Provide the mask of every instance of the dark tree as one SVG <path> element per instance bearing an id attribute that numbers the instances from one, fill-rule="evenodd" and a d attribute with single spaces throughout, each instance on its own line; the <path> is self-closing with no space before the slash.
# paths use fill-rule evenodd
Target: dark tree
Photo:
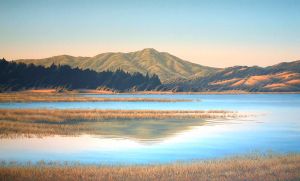
<path id="1" fill-rule="evenodd" d="M 142 90 L 151 90 L 160 85 L 161 83 L 157 75 L 150 76 L 137 73 L 130 74 L 120 69 L 114 72 L 110 71 L 97 72 L 90 70 L 83 70 L 76 68 L 72 68 L 66 65 L 59 65 L 57 66 L 53 64 L 47 68 L 31 64 L 27 65 L 23 63 L 8 62 L 4 58 L 0 60 L 0 90 L 16 90 L 38 88 L 55 88 L 80 89 L 95 89 L 101 87 L 105 87 L 119 91 L 129 91 L 133 89 Z"/>

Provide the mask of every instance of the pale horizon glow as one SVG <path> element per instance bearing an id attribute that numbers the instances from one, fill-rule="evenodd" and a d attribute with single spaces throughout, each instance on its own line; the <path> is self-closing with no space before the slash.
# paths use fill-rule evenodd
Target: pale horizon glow
<path id="1" fill-rule="evenodd" d="M 75 56 L 86 56 L 90 57 L 107 52 L 130 52 L 137 51 L 147 48 L 153 48 L 161 52 L 166 52 L 185 60 L 203 65 L 217 67 L 227 67 L 236 65 L 261 66 L 267 66 L 282 62 L 300 60 L 300 1 L 294 0 L 243 0 L 239 1 L 231 0 L 224 1 L 220 0 L 192 0 L 188 1 L 178 0 L 167 0 L 163 1 L 157 0 L 147 1 L 129 0 L 125 1 L 117 0 L 106 1 L 54 0 L 26 0 L 22 1 L 14 0 L 1 0 L 0 5 L 0 56 L 10 60 L 35 58 L 36 59 L 65 54 Z"/>

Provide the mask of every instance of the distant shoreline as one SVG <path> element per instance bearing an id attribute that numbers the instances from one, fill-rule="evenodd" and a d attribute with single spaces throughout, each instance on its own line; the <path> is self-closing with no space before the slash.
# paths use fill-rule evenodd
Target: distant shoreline
<path id="1" fill-rule="evenodd" d="M 175 94 L 173 95 L 182 94 L 200 94 L 198 95 L 204 94 L 202 95 L 211 94 L 300 94 L 300 92 L 257 92 L 237 91 L 219 91 L 221 92 L 216 91 L 198 92 L 182 92 L 162 91 L 141 91 L 121 92 L 117 92 L 110 90 L 85 89 L 65 90 L 62 91 L 54 89 L 32 89 L 30 90 L 14 91 L 6 92 L 3 93 L 61 93 L 80 94 L 100 94 L 98 95 L 105 94 L 154 94 L 152 95 L 159 94 L 171 94 L 169 95 Z"/>
<path id="2" fill-rule="evenodd" d="M 120 93 L 118 94 L 171 94 L 169 95 L 175 94 L 173 95 L 182 94 L 200 94 L 198 95 L 204 94 L 202 95 L 211 94 L 300 94 L 300 92 L 241 92 L 233 92 L 229 91 L 219 92 L 211 91 L 213 92 L 170 92 L 150 91 L 142 91 L 138 92 L 134 92 Z"/>

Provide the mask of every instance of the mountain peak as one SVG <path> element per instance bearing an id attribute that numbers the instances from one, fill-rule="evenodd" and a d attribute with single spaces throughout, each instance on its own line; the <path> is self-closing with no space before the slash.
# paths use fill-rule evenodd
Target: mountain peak
<path id="1" fill-rule="evenodd" d="M 158 53 L 160 52 L 153 48 L 146 48 L 142 50 L 141 51 L 141 52 L 152 53 Z"/>
<path id="2" fill-rule="evenodd" d="M 54 63 L 62 65 L 69 65 L 74 68 L 77 67 L 80 69 L 87 69 L 94 70 L 99 72 L 109 70 L 113 71 L 119 69 L 132 73 L 139 72 L 143 74 L 149 73 L 158 75 L 161 81 L 164 82 L 175 79 L 187 79 L 191 76 L 197 75 L 197 76 L 204 76 L 216 71 L 216 69 L 208 67 L 204 67 L 200 65 L 194 64 L 183 60 L 165 52 L 160 52 L 152 48 L 145 48 L 145 49 L 133 52 L 125 53 L 116 52 L 108 53 L 103 53 L 93 57 L 82 58 L 80 57 L 55 57 L 37 60 L 30 59 L 28 60 L 18 60 L 21 62 L 28 63 L 33 63 L 37 65 L 50 66 Z"/>

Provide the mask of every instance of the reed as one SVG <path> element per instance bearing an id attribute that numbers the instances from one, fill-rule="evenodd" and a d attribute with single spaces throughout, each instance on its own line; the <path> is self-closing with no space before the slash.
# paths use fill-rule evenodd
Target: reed
<path id="1" fill-rule="evenodd" d="M 138 180 L 142 181 L 147 180 L 168 180 L 172 181 L 187 180 L 216 180 L 220 181 L 235 180 L 261 180 L 265 181 L 278 180 L 300 180 L 300 154 L 291 154 L 289 155 L 265 156 L 241 157 L 236 157 L 219 160 L 202 161 L 191 163 L 179 163 L 160 165 L 112 166 L 99 166 L 69 165 L 53 163 L 48 164 L 42 161 L 37 165 L 32 165 L 30 164 L 23 166 L 13 164 L 9 165 L 3 164 L 0 168 L 0 180 L 45 180 L 95 180 L 116 181 L 120 180 L 124 181 L 131 180 Z"/>
<path id="2" fill-rule="evenodd" d="M 13 121 L 31 122 L 42 121 L 45 123 L 50 122 L 69 122 L 81 120 L 92 120 L 99 121 L 107 119 L 121 119 L 119 118 L 128 119 L 143 119 L 147 118 L 156 119 L 175 118 L 179 119 L 194 118 L 227 118 L 244 117 L 248 115 L 244 114 L 239 114 L 238 112 L 219 110 L 211 110 L 207 111 L 199 110 L 190 111 L 178 110 L 170 110 L 165 111 L 155 110 L 97 110 L 67 109 L 66 110 L 62 109 L 0 109 L 0 120 Z"/>
<path id="3" fill-rule="evenodd" d="M 123 132 L 122 127 L 126 126 L 126 121 L 132 122 L 131 125 L 135 124 L 140 125 L 145 129 L 147 125 L 158 126 L 156 125 L 165 126 L 165 131 L 169 131 L 168 127 L 176 129 L 183 128 L 190 126 L 191 122 L 203 122 L 204 119 L 207 120 L 219 118 L 224 119 L 229 119 L 248 116 L 248 115 L 235 112 L 218 110 L 202 111 L 201 110 L 195 111 L 167 111 L 145 110 L 69 110 L 29 109 L 19 109 L 15 110 L 9 109 L 0 109 L 0 138 L 31 137 L 36 136 L 40 137 L 54 135 L 69 135 L 92 134 L 100 135 L 105 134 L 110 134 L 107 132 L 117 132 L 115 133 Z M 137 133 L 131 136 L 138 137 L 138 130 Z M 153 138 L 153 135 L 148 136 Z M 161 133 L 162 135 L 167 133 Z"/>
<path id="4" fill-rule="evenodd" d="M 155 98 L 138 98 L 134 97 L 130 98 L 116 98 L 96 97 L 80 96 L 80 94 L 74 93 L 44 93 L 24 92 L 19 92 L 15 93 L 0 93 L 0 102 L 115 102 L 168 102 L 189 102 L 193 100 L 185 99 L 175 99 Z"/>

